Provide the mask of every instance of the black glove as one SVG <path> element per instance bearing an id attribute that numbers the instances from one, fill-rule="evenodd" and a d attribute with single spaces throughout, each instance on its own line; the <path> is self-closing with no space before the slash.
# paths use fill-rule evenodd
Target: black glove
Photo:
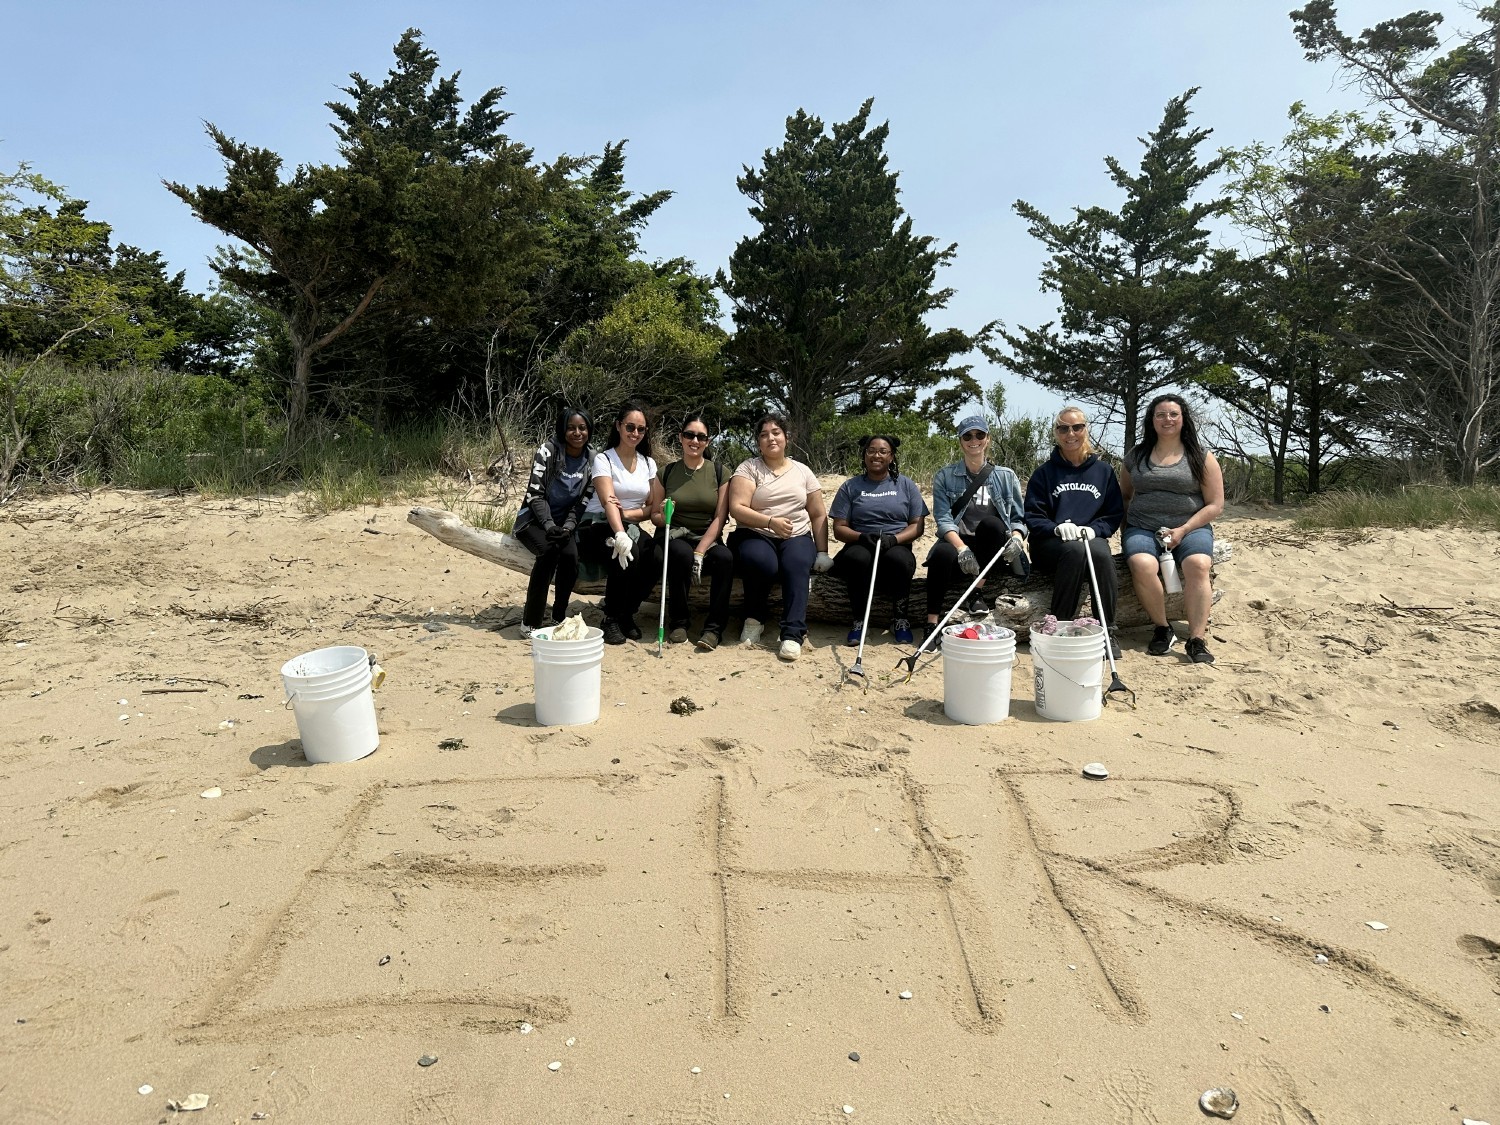
<path id="1" fill-rule="evenodd" d="M 876 550 L 881 538 L 880 536 L 870 533 L 861 533 L 858 541 L 859 545 L 863 546 L 873 554 Z"/>
<path id="2" fill-rule="evenodd" d="M 572 530 L 566 525 L 561 526 L 553 524 L 546 529 L 546 534 L 549 541 L 559 543 L 564 542 L 572 536 Z"/>
<path id="3" fill-rule="evenodd" d="M 897 535 L 888 533 L 880 535 L 879 539 L 882 551 L 887 553 L 898 545 Z"/>

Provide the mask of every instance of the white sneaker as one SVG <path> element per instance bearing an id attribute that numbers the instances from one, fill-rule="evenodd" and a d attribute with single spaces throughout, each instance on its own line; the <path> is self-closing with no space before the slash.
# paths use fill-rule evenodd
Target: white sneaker
<path id="1" fill-rule="evenodd" d="M 798 659 L 802 652 L 802 645 L 800 641 L 791 639 L 781 641 L 778 653 L 780 659 L 790 662 Z"/>
<path id="2" fill-rule="evenodd" d="M 739 640 L 740 645 L 747 647 L 754 646 L 760 643 L 763 631 L 763 623 L 751 618 L 745 618 Z"/>

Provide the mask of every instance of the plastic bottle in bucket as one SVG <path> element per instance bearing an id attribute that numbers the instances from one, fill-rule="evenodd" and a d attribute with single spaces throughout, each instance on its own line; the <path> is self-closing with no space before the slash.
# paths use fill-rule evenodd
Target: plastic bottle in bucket
<path id="1" fill-rule="evenodd" d="M 942 643 L 944 683 L 944 712 L 949 719 L 968 725 L 981 725 L 1003 721 L 1008 717 L 1015 650 L 1015 633 L 1009 629 L 983 622 L 972 625 L 955 625 L 945 628 Z"/>
<path id="2" fill-rule="evenodd" d="M 1058 721 L 1086 721 L 1096 719 L 1102 714 L 1103 688 L 1104 634 L 1098 623 L 1087 618 L 1074 622 L 1060 622 L 1050 616 L 1044 621 L 1033 625 L 1030 630 L 1030 647 L 1034 671 L 1035 707 L 1041 717 Z"/>

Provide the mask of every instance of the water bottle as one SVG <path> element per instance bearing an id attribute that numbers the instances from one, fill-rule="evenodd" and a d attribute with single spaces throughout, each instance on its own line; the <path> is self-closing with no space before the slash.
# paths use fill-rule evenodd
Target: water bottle
<path id="1" fill-rule="evenodd" d="M 1181 592 L 1182 584 L 1175 557 L 1172 551 L 1165 546 L 1164 538 L 1170 529 L 1163 528 L 1158 531 L 1158 539 L 1162 544 L 1162 553 L 1159 558 L 1160 571 L 1165 592 L 1170 595 Z"/>

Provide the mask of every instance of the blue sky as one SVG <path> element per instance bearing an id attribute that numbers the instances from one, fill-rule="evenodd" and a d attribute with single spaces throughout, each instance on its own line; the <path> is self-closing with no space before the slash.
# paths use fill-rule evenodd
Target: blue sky
<path id="1" fill-rule="evenodd" d="M 1054 303 L 1036 284 L 1043 256 L 1011 206 L 1020 197 L 1059 217 L 1072 206 L 1117 203 L 1102 162 L 1111 153 L 1131 166 L 1169 98 L 1197 85 L 1193 123 L 1214 129 L 1210 146 L 1277 140 L 1296 99 L 1319 111 L 1363 105 L 1328 66 L 1305 62 L 1291 32 L 1290 0 L 993 0 L 989 3 L 818 2 L 621 4 L 596 2 L 395 4 L 384 0 L 243 4 L 2 0 L 0 18 L 9 44 L 0 77 L 0 168 L 24 161 L 90 204 L 90 215 L 113 224 L 117 240 L 160 252 L 198 290 L 213 282 L 206 261 L 223 237 L 198 223 L 159 182 L 218 183 L 223 174 L 201 123 L 210 120 L 239 140 L 275 149 L 290 165 L 333 158 L 327 108 L 352 70 L 378 81 L 391 66 L 390 48 L 407 26 L 417 26 L 468 99 L 503 85 L 511 136 L 533 147 L 539 159 L 598 152 L 605 142 L 628 137 L 627 176 L 634 190 L 676 192 L 647 228 L 643 247 L 650 257 L 686 256 L 711 273 L 752 227 L 734 177 L 782 139 L 785 118 L 800 107 L 830 122 L 850 118 L 865 97 L 875 97 L 875 118 L 892 124 L 888 150 L 917 231 L 959 245 L 957 260 L 939 279 L 957 292 L 941 322 L 972 330 L 992 319 L 1033 326 L 1054 316 Z M 1420 5 L 1360 0 L 1339 4 L 1341 24 L 1351 32 Z M 1052 393 L 1004 374 L 1012 409 L 1049 412 L 1058 402 Z M 976 354 L 976 375 L 987 385 L 1003 375 Z M 1459 18 L 1457 3 L 1424 6 Z"/>

